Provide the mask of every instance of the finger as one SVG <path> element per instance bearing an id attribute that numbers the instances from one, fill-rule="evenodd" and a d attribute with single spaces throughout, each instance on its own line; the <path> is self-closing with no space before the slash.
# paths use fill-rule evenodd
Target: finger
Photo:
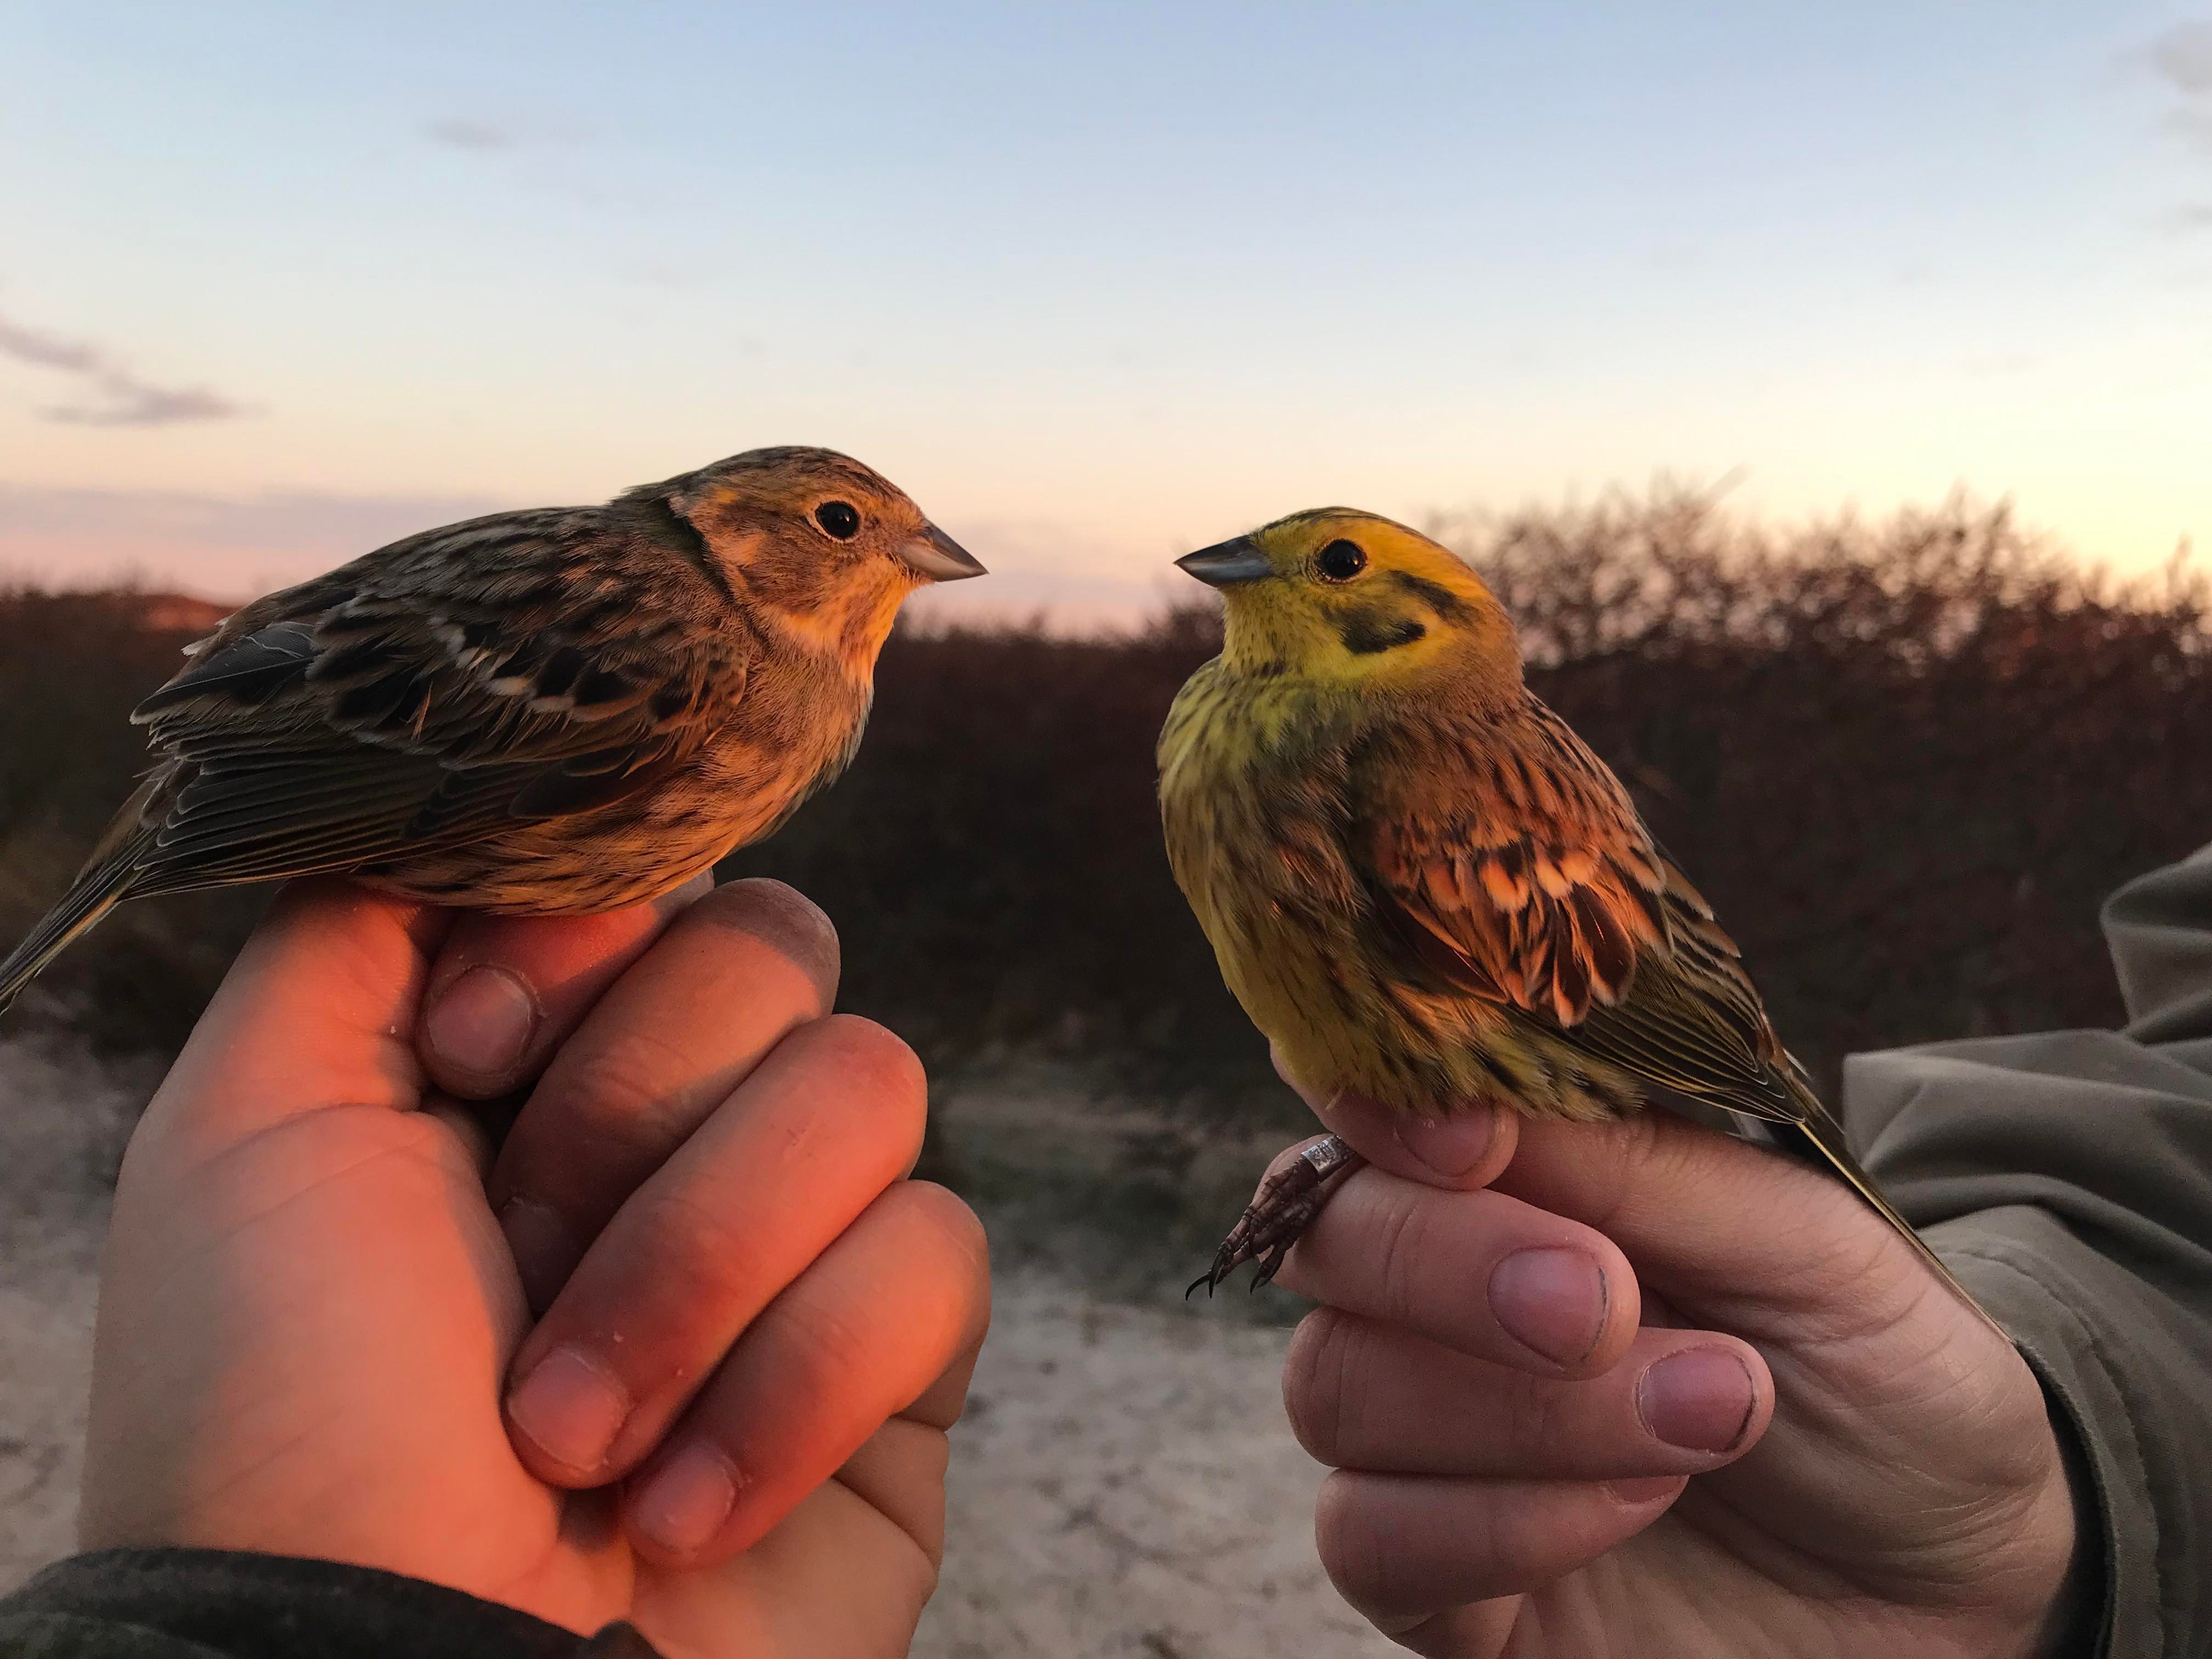
<path id="1" fill-rule="evenodd" d="M 902 1415 L 908 1419 L 947 1431 L 959 1420 L 964 1411 L 972 1376 L 979 1359 L 984 1332 L 979 1329 L 972 1344 Z"/>
<path id="2" fill-rule="evenodd" d="M 1412 1631 L 1443 1611 L 1539 1589 L 1588 1565 L 1650 1525 L 1680 1494 L 1685 1482 L 1674 1476 L 1607 1483 L 1460 1479 L 1338 1472 L 1325 1480 L 1316 1504 L 1316 1535 L 1322 1562 L 1341 1595 L 1386 1633 Z"/>
<path id="3" fill-rule="evenodd" d="M 1291 1290 L 1345 1311 L 1405 1327 L 1459 1353 L 1548 1377 L 1596 1376 L 1617 1362 L 1637 1330 L 1640 1301 L 1636 1277 L 1618 1245 L 1590 1227 L 1493 1191 L 1446 1193 L 1370 1168 L 1352 1175 L 1290 1255 L 1280 1279 Z"/>
<path id="4" fill-rule="evenodd" d="M 942 1559 L 945 1519 L 944 1480 L 950 1451 L 945 1432 L 961 1417 L 989 1320 L 988 1249 L 979 1232 L 973 1269 L 980 1318 L 973 1326 L 967 1346 L 914 1402 L 875 1433 L 837 1470 L 836 1480 L 906 1532 L 935 1565 Z"/>
<path id="5" fill-rule="evenodd" d="M 1409 1628 L 1393 1631 L 1390 1638 L 1396 1644 L 1427 1659 L 1495 1659 L 1506 1652 L 1523 1604 L 1520 1597 L 1509 1596 L 1447 1609 Z"/>
<path id="6" fill-rule="evenodd" d="M 1284 1386 L 1286 1410 L 1300 1444 L 1323 1464 L 1370 1472 L 1560 1480 L 1600 1480 L 1702 1473 L 1733 1461 L 1754 1444 L 1772 1415 L 1774 1387 L 1762 1359 L 1747 1343 L 1715 1333 L 1644 1329 L 1637 1334 L 1619 1364 L 1592 1380 L 1560 1382 L 1479 1361 L 1397 1328 L 1323 1309 L 1303 1321 L 1286 1355 Z"/>
<path id="7" fill-rule="evenodd" d="M 1702 1324 L 1802 1346 L 1811 1333 L 1808 1320 L 1838 1321 L 1852 1332 L 1923 1321 L 1930 1332 L 1981 1323 L 1952 1297 L 1901 1239 L 1844 1184 L 1769 1150 L 1721 1133 L 1661 1109 L 1602 1125 L 1528 1122 L 1513 1162 L 1495 1188 L 1561 1214 L 1599 1224 L 1637 1261 L 1651 1290 Z M 1992 1359 L 2002 1363 L 2010 1350 L 1984 1327 Z"/>
<path id="8" fill-rule="evenodd" d="M 489 1193 L 534 1308 L 546 1308 L 581 1254 L 623 1202 L 676 1151 L 787 1032 L 826 1013 L 835 999 L 838 961 L 835 930 L 819 909 L 782 883 L 750 879 L 719 888 L 684 909 L 647 952 L 607 988 L 551 1062 L 512 1127 L 495 1170 Z"/>
<path id="9" fill-rule="evenodd" d="M 1519 1115 L 1482 1102 L 1461 1103 L 1425 1119 L 1346 1091 L 1316 1090 L 1302 1083 L 1287 1070 L 1279 1047 L 1271 1044 L 1271 1056 L 1279 1075 L 1297 1092 L 1325 1125 L 1372 1164 L 1408 1180 L 1456 1189 L 1472 1189 L 1489 1184 L 1510 1161 L 1516 1141 Z"/>
<path id="10" fill-rule="evenodd" d="M 885 1194 L 750 1328 L 676 1432 L 632 1483 L 623 1502 L 626 1527 L 642 1551 L 667 1565 L 696 1565 L 737 1553 L 757 1540 L 980 1341 L 988 1317 L 988 1267 L 980 1223 L 951 1193 L 928 1183 L 902 1182 Z"/>
<path id="11" fill-rule="evenodd" d="M 638 1644 L 638 1652 L 669 1656 L 887 1656 L 908 1654 L 917 1625 L 938 1582 L 937 1563 L 896 1536 L 868 1501 L 836 1480 L 816 1487 L 774 1531 L 742 1555 L 698 1574 L 641 1576 L 632 1617 L 651 1647 Z M 941 1450 L 945 1437 L 930 1433 Z"/>
<path id="12" fill-rule="evenodd" d="M 1473 1190 L 1490 1184 L 1510 1163 L 1518 1141 L 1519 1114 L 1477 1102 L 1456 1109 L 1451 1116 L 1426 1121 L 1355 1095 L 1340 1092 L 1315 1109 L 1322 1121 L 1374 1165 L 1408 1180 L 1456 1190 Z"/>
<path id="13" fill-rule="evenodd" d="M 422 1109 L 424 1115 L 441 1122 L 453 1137 L 463 1156 L 475 1170 L 478 1182 L 488 1177 L 495 1155 L 495 1142 L 484 1123 L 481 1113 L 469 1105 L 434 1092 L 427 1096 Z"/>
<path id="14" fill-rule="evenodd" d="M 742 1331 L 901 1176 L 921 1146 L 927 1088 L 912 1051 L 881 1027 L 848 1015 L 811 1024 L 788 1037 L 607 1224 L 516 1355 L 507 1413 L 526 1463 L 542 1478 L 562 1486 L 597 1486 L 625 1473 L 652 1449 Z"/>
<path id="15" fill-rule="evenodd" d="M 483 1099 L 507 1093 L 534 1077 L 610 985 L 652 945 L 675 917 L 714 887 L 711 876 L 705 874 L 656 900 L 592 915 L 531 917 L 465 915 L 456 922 L 430 973 L 420 1036 L 421 1055 L 432 1080 L 457 1098 Z"/>
<path id="16" fill-rule="evenodd" d="M 935 1565 L 942 1561 L 945 1525 L 945 1478 L 951 1455 L 947 1433 L 915 1419 L 909 1411 L 885 1421 L 836 1472 L 836 1481 L 900 1528 Z"/>
<path id="17" fill-rule="evenodd" d="M 288 885 L 240 953 L 147 1112 L 137 1139 L 140 1156 L 206 1156 L 282 1121 L 334 1105 L 380 1105 L 406 1110 L 419 1104 L 424 1079 L 412 1042 L 430 958 L 452 924 L 451 915 L 335 880 L 313 878 Z"/>

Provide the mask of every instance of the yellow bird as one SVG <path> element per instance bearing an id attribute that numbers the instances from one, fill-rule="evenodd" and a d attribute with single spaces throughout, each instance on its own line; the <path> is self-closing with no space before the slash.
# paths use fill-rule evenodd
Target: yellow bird
<path id="1" fill-rule="evenodd" d="M 1559 717 L 1526 689 L 1513 622 L 1471 568 L 1429 538 L 1386 519 L 1338 507 L 1300 513 L 1177 562 L 1225 596 L 1225 646 L 1179 692 L 1159 740 L 1160 799 L 1170 860 L 1232 991 L 1295 1078 L 1430 1119 L 1479 1101 L 1543 1117 L 1597 1121 L 1668 1094 L 1764 1121 L 1784 1148 L 1821 1160 L 1860 1194 L 1971 1306 L 1972 1299 L 1877 1189 L 1775 1033 L 1735 949 L 1705 900 L 1657 845 L 1617 779 Z M 1200 1282 L 1212 1287 L 1247 1259 L 1264 1283 L 1323 1200 L 1327 1179 L 1357 1159 L 1332 1137 L 1259 1195 Z"/>
<path id="2" fill-rule="evenodd" d="M 188 665 L 133 714 L 149 730 L 155 764 L 58 904 L 0 965 L 0 1010 L 72 940 L 125 898 L 333 872 L 429 903 L 508 913 L 580 913 L 611 908 L 669 891 L 774 827 L 842 769 L 856 749 L 872 696 L 872 669 L 902 599 L 918 586 L 984 570 L 889 482 L 858 462 L 822 448 L 784 447 L 750 451 L 593 506 L 513 511 L 421 532 L 247 606 L 188 651 Z"/>

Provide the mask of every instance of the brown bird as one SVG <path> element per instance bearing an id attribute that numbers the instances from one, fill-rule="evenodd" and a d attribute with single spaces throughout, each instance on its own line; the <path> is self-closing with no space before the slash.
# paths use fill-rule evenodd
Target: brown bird
<path id="1" fill-rule="evenodd" d="M 1425 536 L 1371 514 L 1331 507 L 1296 514 L 1178 562 L 1225 595 L 1225 647 L 1182 689 L 1160 738 L 1161 799 L 1170 860 L 1236 996 L 1299 1081 L 1431 1119 L 1480 1101 L 1541 1117 L 1597 1121 L 1661 1097 L 1700 1103 L 1762 1122 L 1772 1139 L 1846 1181 L 1971 1307 L 1972 1299 L 1875 1185 L 1776 1034 L 1736 950 L 1705 901 L 1656 843 L 1613 772 L 1524 684 L 1516 629 L 1473 570 Z M 1212 1287 L 1247 1259 L 1264 1282 L 1322 1204 L 1328 1177 L 1358 1161 L 1334 1136 L 1264 1188 L 1199 1282 Z"/>
<path id="2" fill-rule="evenodd" d="M 187 651 L 188 665 L 133 713 L 149 731 L 155 766 L 112 821 L 67 894 L 0 967 L 0 1009 L 73 939 L 125 898 L 330 872 L 430 903 L 506 913 L 575 914 L 619 907 L 668 891 L 772 829 L 844 768 L 856 749 L 872 696 L 872 668 L 903 599 L 920 584 L 975 576 L 984 569 L 890 483 L 857 461 L 815 447 L 757 449 L 621 495 L 605 505 L 507 512 L 418 533 L 248 606 Z"/>

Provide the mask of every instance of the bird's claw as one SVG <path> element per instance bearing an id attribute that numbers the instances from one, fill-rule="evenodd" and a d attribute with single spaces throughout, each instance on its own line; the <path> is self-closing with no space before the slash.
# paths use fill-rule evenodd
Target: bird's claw
<path id="1" fill-rule="evenodd" d="M 1323 1207 L 1337 1178 L 1364 1161 L 1340 1138 L 1331 1134 L 1307 1147 L 1297 1159 L 1267 1179 L 1216 1252 L 1209 1269 L 1185 1291 L 1186 1300 L 1203 1285 L 1210 1295 L 1243 1261 L 1256 1263 L 1249 1288 L 1253 1292 L 1275 1278 L 1289 1251 Z"/>

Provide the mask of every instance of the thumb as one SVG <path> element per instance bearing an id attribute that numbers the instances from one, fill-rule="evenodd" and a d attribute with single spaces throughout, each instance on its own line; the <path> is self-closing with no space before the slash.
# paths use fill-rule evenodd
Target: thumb
<path id="1" fill-rule="evenodd" d="M 1462 1102 L 1428 1118 L 1413 1115 L 1352 1093 L 1316 1090 L 1290 1073 L 1278 1048 L 1271 1043 L 1271 1058 L 1279 1076 L 1299 1095 L 1325 1126 L 1368 1163 L 1407 1180 L 1452 1190 L 1474 1190 L 1490 1184 L 1514 1156 L 1521 1119 L 1517 1114 L 1486 1102 Z"/>
<path id="2" fill-rule="evenodd" d="M 1617 1120 L 1589 1124 L 1526 1117 L 1509 1105 L 1464 1102 L 1426 1119 L 1350 1094 L 1315 1091 L 1285 1070 L 1278 1053 L 1275 1067 L 1328 1127 L 1370 1163 L 1402 1178 L 1446 1189 L 1490 1188 L 1604 1233 L 1635 1262 L 1644 1288 L 1674 1312 L 1750 1335 L 1769 1329 L 1802 1334 L 1807 1314 L 1833 1311 L 1850 1328 L 1869 1328 L 1920 1313 L 1948 1323 L 1962 1310 L 1903 1239 L 1840 1182 L 1771 1150 L 1710 1128 L 1658 1105 Z"/>
<path id="3" fill-rule="evenodd" d="M 434 953 L 453 922 L 450 913 L 386 896 L 332 878 L 295 882 L 283 890 L 229 970 L 148 1110 L 139 1136 L 194 1163 L 286 1120 L 327 1107 L 372 1105 L 410 1110 L 421 1103 L 425 1082 L 413 1042 L 422 995 Z"/>
<path id="4" fill-rule="evenodd" d="M 1493 1188 L 1557 1214 L 1583 1221 L 1610 1237 L 1634 1262 L 1645 1286 L 1679 1314 L 1756 1339 L 1761 1333 L 1802 1336 L 1808 1317 L 1833 1322 L 1836 1334 L 1887 1328 L 1923 1318 L 1949 1322 L 1965 1310 L 1921 1262 L 1912 1248 L 1842 1182 L 1784 1155 L 1655 1106 L 1616 1121 L 1587 1126 L 1547 1120 L 1523 1121 L 1512 1161 L 1492 1182 Z"/>

